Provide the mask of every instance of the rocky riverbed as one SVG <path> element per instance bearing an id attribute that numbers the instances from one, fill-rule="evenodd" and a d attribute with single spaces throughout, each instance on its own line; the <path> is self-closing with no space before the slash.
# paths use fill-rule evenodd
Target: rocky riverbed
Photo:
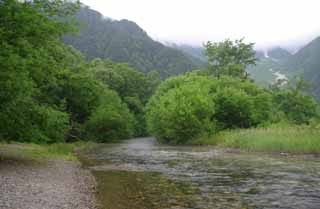
<path id="1" fill-rule="evenodd" d="M 29 160 L 21 158 L 14 158 L 13 157 L 0 159 L 0 208 L 3 209 L 94 209 L 95 207 L 94 195 L 95 191 L 95 180 L 89 171 L 82 168 L 80 163 L 76 161 L 68 161 L 60 159 L 50 160 Z"/>

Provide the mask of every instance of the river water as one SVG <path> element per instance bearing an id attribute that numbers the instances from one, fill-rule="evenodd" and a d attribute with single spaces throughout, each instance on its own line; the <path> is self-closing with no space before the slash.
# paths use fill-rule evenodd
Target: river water
<path id="1" fill-rule="evenodd" d="M 242 209 L 257 208 L 271 208 L 320 209 L 320 159 L 310 156 L 279 156 L 256 153 L 247 153 L 210 147 L 186 146 L 175 146 L 159 145 L 154 138 L 140 138 L 124 141 L 117 144 L 109 144 L 101 145 L 84 154 L 83 159 L 94 174 L 98 183 L 98 192 L 97 196 L 102 209 L 159 209 L 170 208 L 179 209 L 191 208 L 195 209 L 236 208 Z"/>

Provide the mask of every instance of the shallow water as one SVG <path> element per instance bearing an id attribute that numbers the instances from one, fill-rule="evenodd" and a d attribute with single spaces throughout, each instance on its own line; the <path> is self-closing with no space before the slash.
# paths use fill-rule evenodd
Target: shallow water
<path id="1" fill-rule="evenodd" d="M 211 147 L 183 146 L 172 146 L 160 145 L 152 138 L 141 138 L 124 141 L 118 144 L 110 144 L 102 145 L 85 154 L 89 166 L 94 173 L 98 182 L 98 198 L 103 208 L 118 209 L 188 208 L 201 209 L 228 208 L 275 208 L 320 209 L 320 160 L 314 157 L 302 156 L 295 157 L 273 156 L 262 154 L 234 153 Z"/>

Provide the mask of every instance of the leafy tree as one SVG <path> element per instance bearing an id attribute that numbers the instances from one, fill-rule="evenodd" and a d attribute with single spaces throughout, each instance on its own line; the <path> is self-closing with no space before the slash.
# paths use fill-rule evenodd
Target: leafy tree
<path id="1" fill-rule="evenodd" d="M 218 77 L 222 75 L 226 75 L 238 77 L 243 78 L 247 77 L 246 71 L 246 67 L 249 65 L 255 64 L 256 60 L 255 56 L 255 52 L 253 49 L 254 43 L 245 44 L 243 39 L 233 41 L 226 39 L 225 41 L 217 43 L 210 42 L 210 41 L 204 44 L 205 49 L 205 54 L 208 59 L 209 72 L 210 74 Z"/>
<path id="2" fill-rule="evenodd" d="M 218 91 L 216 95 L 215 102 L 217 111 L 215 117 L 219 123 L 222 128 L 248 128 L 252 126 L 251 121 L 251 112 L 253 109 L 253 102 L 250 97 L 250 96 L 246 94 L 243 90 L 233 89 L 235 88 L 225 88 Z"/>
<path id="3" fill-rule="evenodd" d="M 284 112 L 286 117 L 289 121 L 294 123 L 297 124 L 309 123 L 310 119 L 314 117 L 319 117 L 318 106 L 318 105 L 314 99 L 310 96 L 304 94 L 300 92 L 296 92 L 288 90 L 281 90 L 281 91 L 274 93 L 274 102 L 280 111 Z"/>
<path id="4" fill-rule="evenodd" d="M 101 102 L 101 96 L 106 88 L 103 84 L 96 80 L 88 72 L 82 71 L 77 72 L 79 73 L 70 73 L 66 79 L 65 85 L 63 87 L 63 94 L 65 98 L 66 102 L 66 109 L 71 115 L 73 121 L 80 123 L 84 123 L 88 119 L 91 114 L 98 106 Z"/>
<path id="5" fill-rule="evenodd" d="M 147 107 L 147 124 L 150 131 L 153 134 L 159 139 L 165 142 L 174 143 L 183 143 L 189 140 L 202 135 L 210 135 L 223 129 L 238 128 L 245 128 L 254 127 L 269 122 L 272 118 L 272 98 L 271 94 L 249 81 L 236 78 L 223 76 L 219 78 L 208 76 L 199 75 L 196 73 L 191 73 L 186 75 L 169 78 L 158 87 L 156 92 L 149 101 Z"/>
<path id="6" fill-rule="evenodd" d="M 159 139 L 165 142 L 178 144 L 187 142 L 189 140 L 209 132 L 214 132 L 215 124 L 212 118 L 215 110 L 213 100 L 208 98 L 209 90 L 208 88 L 200 88 L 196 85 L 184 85 L 170 90 L 164 94 L 157 97 L 153 97 L 148 104 L 147 109 L 148 127 L 151 133 L 152 133 Z"/>
<path id="7" fill-rule="evenodd" d="M 90 63 L 90 68 L 93 73 L 97 79 L 101 81 L 111 89 L 117 92 L 121 98 L 127 105 L 132 113 L 134 114 L 135 120 L 135 136 L 141 136 L 146 135 L 146 127 L 145 122 L 144 111 L 145 105 L 149 98 L 153 93 L 155 89 L 160 82 L 160 77 L 156 72 L 152 71 L 146 75 L 132 68 L 125 64 L 116 64 L 112 62 L 107 60 L 103 61 L 98 58 Z"/>
<path id="8" fill-rule="evenodd" d="M 136 71 L 125 65 L 117 65 L 110 62 L 103 62 L 100 66 L 98 60 L 88 64 L 77 50 L 64 44 L 61 40 L 62 36 L 75 30 L 73 18 L 74 13 L 79 7 L 79 2 L 59 0 L 45 0 L 29 1 L 5 0 L 0 2 L 0 36 L 1 40 L 0 57 L 0 86 L 0 117 L 4 120 L 0 121 L 0 139 L 51 143 L 56 141 L 73 140 L 89 136 L 100 141 L 130 137 L 135 123 L 137 132 L 142 132 L 144 125 L 137 122 L 139 120 L 144 121 L 144 106 L 155 87 L 153 82 L 142 73 Z M 127 107 L 135 114 L 136 121 L 132 121 L 132 116 Z M 113 92 L 109 88 L 116 90 L 120 94 Z"/>
<path id="9" fill-rule="evenodd" d="M 44 141 L 50 142 L 49 138 L 56 140 L 65 134 L 65 126 L 68 117 L 61 108 L 62 101 L 56 101 L 54 92 L 58 89 L 57 82 L 58 75 L 65 69 L 69 60 L 63 58 L 70 58 L 66 54 L 67 48 L 60 42 L 60 37 L 68 31 L 73 31 L 72 22 L 69 18 L 79 6 L 78 2 L 70 3 L 58 0 L 51 1 L 47 0 L 29 1 L 7 0 L 0 1 L 0 66 L 1 70 L 0 83 L 0 113 L 2 120 L 0 123 L 0 137 L 7 140 Z M 61 129 L 52 129 L 52 127 L 60 127 Z"/>
<path id="10" fill-rule="evenodd" d="M 307 124 L 313 118 L 319 118 L 319 106 L 315 100 L 311 96 L 306 93 L 311 86 L 301 77 L 295 77 L 288 82 L 282 83 L 277 83 L 271 86 L 270 89 L 273 94 L 273 100 L 274 104 L 279 114 L 284 116 L 279 120 L 286 120 L 291 123 L 298 124 Z"/>
<path id="11" fill-rule="evenodd" d="M 146 94 L 147 100 L 153 95 L 157 87 L 160 85 L 161 81 L 160 74 L 155 70 L 151 70 L 151 71 L 147 73 L 146 77 L 147 81 L 147 87 Z"/>
<path id="12" fill-rule="evenodd" d="M 105 99 L 96 109 L 85 124 L 86 128 L 86 132 L 89 138 L 95 140 L 99 142 L 104 142 L 113 141 L 119 139 L 128 138 L 132 136 L 134 131 L 133 122 L 133 115 L 130 113 L 128 108 L 125 103 L 123 103 L 116 93 L 108 89 L 105 93 Z"/>

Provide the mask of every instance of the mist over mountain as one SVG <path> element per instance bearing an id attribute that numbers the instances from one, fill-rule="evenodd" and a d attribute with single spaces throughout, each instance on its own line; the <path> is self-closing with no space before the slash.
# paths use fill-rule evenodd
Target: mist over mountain
<path id="1" fill-rule="evenodd" d="M 132 66 L 145 73 L 151 70 L 157 70 L 163 78 L 187 72 L 196 69 L 204 68 L 206 61 L 203 46 L 194 46 L 186 44 L 178 44 L 170 42 L 161 43 L 150 38 L 148 34 L 134 22 L 127 20 L 121 20 L 119 21 L 104 17 L 98 12 L 84 6 L 76 15 L 77 20 L 83 25 L 78 36 L 69 36 L 65 38 L 65 42 L 73 46 L 83 52 L 88 59 L 102 58 L 103 59 L 110 59 L 116 62 L 122 62 L 127 63 Z M 256 50 L 256 56 L 258 59 L 256 66 L 250 66 L 247 70 L 253 79 L 262 86 L 267 86 L 281 78 L 287 78 L 289 79 L 295 75 L 302 75 L 309 82 L 313 85 L 312 93 L 320 100 L 320 88 L 318 84 L 320 81 L 320 38 L 317 38 L 293 54 L 289 49 L 277 46 L 259 50 Z"/>
<path id="2" fill-rule="evenodd" d="M 320 102 L 320 45 L 320 36 L 312 41 L 307 45 L 298 51 L 298 52 L 291 56 L 289 58 L 285 63 L 287 67 L 289 72 L 294 74 L 297 75 L 302 75 L 306 81 L 310 83 L 312 86 L 311 88 L 313 93 L 318 99 Z"/>
<path id="3" fill-rule="evenodd" d="M 265 85 L 269 85 L 277 78 L 276 73 L 281 73 L 285 75 L 289 79 L 295 76 L 302 76 L 307 82 L 311 84 L 310 92 L 320 101 L 320 58 L 320 37 L 318 37 L 296 52 L 297 53 L 292 54 L 287 50 L 278 47 L 266 52 L 258 51 L 257 54 L 258 61 L 256 66 L 251 66 L 248 70 L 256 81 L 261 84 Z"/>
<path id="4" fill-rule="evenodd" d="M 280 47 L 275 47 L 277 48 L 273 48 L 267 52 L 269 57 L 274 58 L 272 59 L 283 60 L 288 59 L 292 54 L 287 50 Z"/>
<path id="5" fill-rule="evenodd" d="M 110 59 L 116 62 L 123 62 L 128 64 L 143 72 L 148 72 L 151 70 L 157 70 L 162 77 L 179 74 L 201 67 L 204 63 L 199 59 L 182 52 L 180 50 L 168 47 L 159 42 L 155 41 L 149 37 L 147 33 L 134 22 L 127 20 L 122 20 L 118 21 L 103 17 L 100 13 L 89 8 L 84 5 L 76 15 L 76 19 L 82 24 L 79 34 L 76 36 L 68 36 L 64 38 L 65 43 L 71 45 L 82 52 L 88 59 L 102 58 L 103 59 Z"/>

